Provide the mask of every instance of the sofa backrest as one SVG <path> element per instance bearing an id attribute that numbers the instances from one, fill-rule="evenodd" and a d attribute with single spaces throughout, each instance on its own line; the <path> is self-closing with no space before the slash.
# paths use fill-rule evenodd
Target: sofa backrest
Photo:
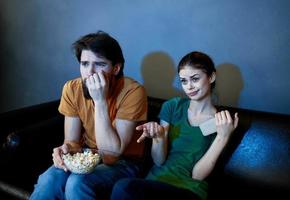
<path id="1" fill-rule="evenodd" d="M 210 190 L 210 198 L 236 198 L 232 194 L 247 198 L 251 196 L 262 197 L 277 197 L 277 195 L 290 195 L 290 116 L 244 109 L 227 107 L 219 107 L 219 110 L 228 109 L 233 116 L 236 111 L 239 115 L 239 124 L 229 143 L 220 158 L 215 169 L 208 179 Z M 157 116 L 164 100 L 156 98 L 149 97 L 149 120 L 158 120 Z"/>

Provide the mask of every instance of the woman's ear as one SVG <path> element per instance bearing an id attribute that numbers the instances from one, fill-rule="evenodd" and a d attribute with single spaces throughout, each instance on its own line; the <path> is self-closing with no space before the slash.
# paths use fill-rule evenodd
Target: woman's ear
<path id="1" fill-rule="evenodd" d="M 121 64 L 120 63 L 116 63 L 118 64 L 114 65 L 113 69 L 113 73 L 114 75 L 118 75 L 119 72 L 121 68 Z"/>
<path id="2" fill-rule="evenodd" d="M 216 79 L 216 72 L 213 72 L 211 76 L 210 77 L 210 83 L 213 83 Z"/>

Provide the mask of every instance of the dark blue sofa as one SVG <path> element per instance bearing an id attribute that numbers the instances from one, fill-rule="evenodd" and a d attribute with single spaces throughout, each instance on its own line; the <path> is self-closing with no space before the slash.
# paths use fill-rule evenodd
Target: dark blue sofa
<path id="1" fill-rule="evenodd" d="M 272 113 L 260 112 L 252 110 L 224 107 L 233 113 L 239 112 L 240 121 L 239 126 L 226 149 L 220 158 L 214 171 L 208 179 L 209 185 L 209 199 L 290 199 L 290 116 Z M 52 102 L 36 105 L 0 114 L 0 185 L 0 195 L 1 199 L 27 199 L 32 190 L 39 174 L 49 167 L 52 163 L 51 155 L 53 147 L 60 145 L 63 141 L 63 117 L 58 113 L 57 108 L 60 101 L 52 101 Z M 148 97 L 149 107 L 148 120 L 158 120 L 157 117 L 161 104 L 165 101 L 162 99 Z M 145 151 L 144 166 L 144 175 L 152 164 L 149 151 Z"/>

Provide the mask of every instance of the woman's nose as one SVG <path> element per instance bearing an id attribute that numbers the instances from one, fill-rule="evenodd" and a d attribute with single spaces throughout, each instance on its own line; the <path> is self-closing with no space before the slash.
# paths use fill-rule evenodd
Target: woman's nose
<path id="1" fill-rule="evenodd" d="M 187 87 L 189 90 L 194 88 L 194 84 L 193 83 L 189 81 L 187 85 Z"/>

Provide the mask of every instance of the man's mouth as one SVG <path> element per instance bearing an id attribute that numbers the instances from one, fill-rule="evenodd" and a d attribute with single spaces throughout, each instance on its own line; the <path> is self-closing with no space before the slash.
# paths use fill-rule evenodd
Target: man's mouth
<path id="1" fill-rule="evenodd" d="M 90 95 L 87 87 L 85 83 L 85 80 L 82 81 L 83 94 L 86 99 L 92 99 Z"/>

